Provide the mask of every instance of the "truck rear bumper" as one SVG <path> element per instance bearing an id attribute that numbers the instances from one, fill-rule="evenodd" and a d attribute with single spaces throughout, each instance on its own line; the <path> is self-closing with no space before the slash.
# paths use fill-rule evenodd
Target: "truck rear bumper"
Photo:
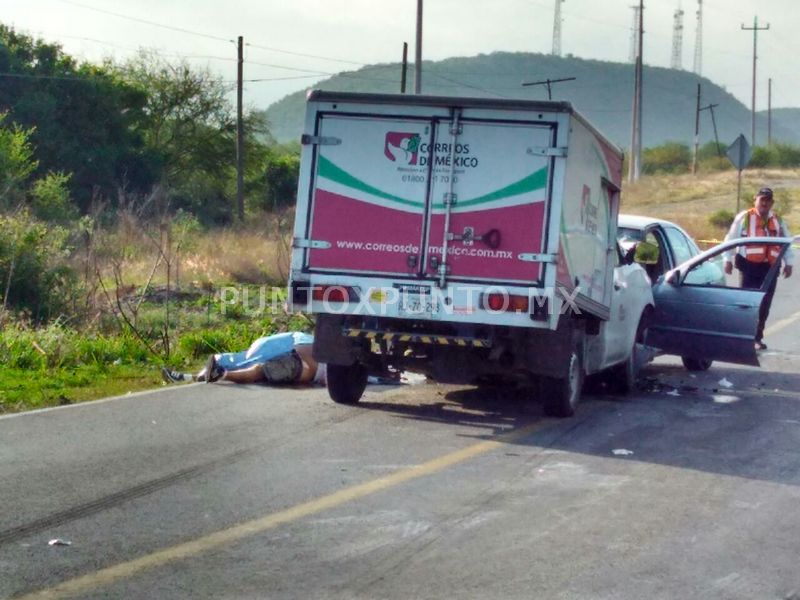
<path id="1" fill-rule="evenodd" d="M 462 325 L 441 323 L 434 329 L 414 330 L 411 323 L 392 319 L 371 319 L 365 322 L 356 317 L 339 315 L 318 315 L 313 355 L 318 361 L 331 364 L 348 365 L 358 362 L 366 365 L 371 374 L 383 374 L 388 369 L 399 371 L 407 370 L 427 374 L 440 382 L 453 383 L 473 383 L 488 375 L 517 380 L 525 380 L 540 376 L 563 377 L 569 354 L 574 345 L 573 319 L 562 319 L 557 331 L 512 327 L 466 328 Z"/>

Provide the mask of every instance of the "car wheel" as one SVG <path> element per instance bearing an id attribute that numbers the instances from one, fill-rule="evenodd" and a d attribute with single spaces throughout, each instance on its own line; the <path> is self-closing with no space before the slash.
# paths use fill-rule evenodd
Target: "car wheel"
<path id="1" fill-rule="evenodd" d="M 541 383 L 541 390 L 543 395 L 544 411 L 547 415 L 561 418 L 573 416 L 580 398 L 583 382 L 583 369 L 577 348 L 573 350 L 569 358 L 569 369 L 566 377 L 560 378 L 543 377 Z"/>
<path id="2" fill-rule="evenodd" d="M 681 357 L 682 362 L 685 368 L 689 371 L 705 371 L 709 369 L 713 362 L 712 360 L 704 359 L 700 359 L 688 357 Z"/>
<path id="3" fill-rule="evenodd" d="M 639 322 L 632 347 L 628 357 L 626 361 L 612 368 L 608 382 L 613 391 L 623 395 L 627 395 L 635 389 L 639 372 L 643 362 L 643 345 L 647 329 L 647 315 L 643 315 Z"/>
<path id="4" fill-rule="evenodd" d="M 365 366 L 360 363 L 355 363 L 351 365 L 343 365 L 327 364 L 327 387 L 330 398 L 335 402 L 343 404 L 354 404 L 359 401 L 366 387 L 367 381 L 367 370 Z"/>

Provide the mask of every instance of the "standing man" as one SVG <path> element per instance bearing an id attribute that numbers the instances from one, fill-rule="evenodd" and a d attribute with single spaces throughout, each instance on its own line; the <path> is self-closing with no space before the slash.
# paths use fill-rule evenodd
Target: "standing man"
<path id="1" fill-rule="evenodd" d="M 774 202 L 772 188 L 764 187 L 755 194 L 753 207 L 738 214 L 724 240 L 746 237 L 764 236 L 769 237 L 792 237 L 784 222 L 771 210 Z M 741 245 L 734 259 L 736 268 L 740 270 L 742 288 L 759 289 L 771 267 L 780 255 L 780 246 L 771 246 L 766 244 Z M 755 340 L 755 349 L 762 350 L 768 348 L 763 342 L 765 324 L 769 313 L 777 282 L 775 276 L 760 306 L 758 324 Z M 784 266 L 783 275 L 787 278 L 791 276 L 793 256 L 790 246 L 783 257 Z M 724 268 L 726 274 L 732 274 L 733 268 L 730 254 L 726 254 Z"/>

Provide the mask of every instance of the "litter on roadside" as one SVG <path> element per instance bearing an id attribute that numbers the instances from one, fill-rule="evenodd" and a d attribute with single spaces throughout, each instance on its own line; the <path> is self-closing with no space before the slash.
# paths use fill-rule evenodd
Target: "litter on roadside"
<path id="1" fill-rule="evenodd" d="M 49 540 L 48 544 L 51 546 L 71 546 L 72 542 L 58 538 L 53 539 Z"/>
<path id="2" fill-rule="evenodd" d="M 717 383 L 722 387 L 727 388 L 732 388 L 734 384 L 728 380 L 724 377 Z"/>
<path id="3" fill-rule="evenodd" d="M 667 395 L 674 396 L 679 396 L 681 395 L 677 389 L 670 390 L 672 391 L 667 392 Z"/>
<path id="4" fill-rule="evenodd" d="M 623 456 L 633 455 L 634 453 L 633 451 L 626 449 L 615 449 L 611 451 L 614 455 Z"/>

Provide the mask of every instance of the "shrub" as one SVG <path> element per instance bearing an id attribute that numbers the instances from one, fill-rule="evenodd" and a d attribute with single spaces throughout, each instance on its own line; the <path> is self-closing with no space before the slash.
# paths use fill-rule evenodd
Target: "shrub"
<path id="1" fill-rule="evenodd" d="M 651 148 L 645 149 L 643 153 L 643 160 L 642 172 L 646 174 L 663 173 L 674 174 L 685 173 L 689 171 L 692 159 L 692 156 L 688 146 L 675 142 L 669 142 L 662 145 Z"/>
<path id="2" fill-rule="evenodd" d="M 0 283 L 2 287 L 2 305 L 8 309 L 28 312 L 37 321 L 44 321 L 65 312 L 76 295 L 78 286 L 76 274 L 65 264 L 69 253 L 68 242 L 68 232 L 63 228 L 56 226 L 48 226 L 30 216 L 28 212 L 24 210 L 12 215 L 0 216 L 0 228 L 3 232 L 0 242 Z"/>
<path id="3" fill-rule="evenodd" d="M 709 223 L 715 227 L 727 230 L 733 222 L 735 216 L 732 211 L 725 209 L 720 209 L 709 216 Z"/>
<path id="4" fill-rule="evenodd" d="M 49 173 L 44 177 L 34 182 L 31 192 L 32 205 L 33 211 L 36 217 L 43 220 L 65 224 L 77 219 L 77 210 L 71 200 L 68 185 L 72 175 L 62 173 Z"/>
<path id="5" fill-rule="evenodd" d="M 771 167 L 788 168 L 800 166 L 800 146 L 789 144 L 783 144 L 778 143 L 767 146 L 756 146 L 753 150 L 751 161 L 748 166 L 753 167 Z"/>

